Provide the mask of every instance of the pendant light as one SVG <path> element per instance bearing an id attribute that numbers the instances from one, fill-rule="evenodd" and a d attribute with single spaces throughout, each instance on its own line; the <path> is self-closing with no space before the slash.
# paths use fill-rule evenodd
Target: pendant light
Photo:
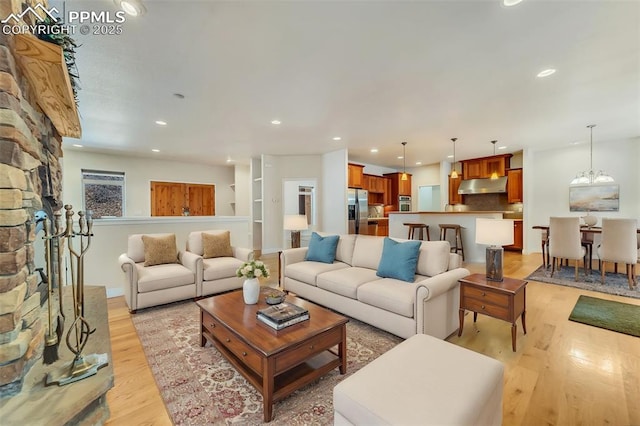
<path id="1" fill-rule="evenodd" d="M 403 172 L 401 176 L 401 180 L 404 181 L 408 180 L 408 176 L 406 172 L 406 146 L 407 142 L 403 142 L 401 143 L 403 146 Z"/>
<path id="2" fill-rule="evenodd" d="M 590 129 L 590 167 L 588 171 L 584 171 L 578 174 L 570 183 L 570 185 L 586 185 L 606 183 L 611 183 L 615 182 L 613 178 L 609 175 L 601 170 L 595 172 L 593 169 L 593 127 L 597 126 L 593 124 L 586 127 Z"/>
<path id="3" fill-rule="evenodd" d="M 490 179 L 494 180 L 497 179 L 498 179 L 498 175 L 497 170 L 493 169 L 495 170 L 491 173 Z M 492 140 L 491 142 L 493 145 L 493 155 L 495 156 L 496 154 L 495 149 L 496 151 L 495 145 L 497 142 L 497 140 Z"/>
<path id="4" fill-rule="evenodd" d="M 451 139 L 453 143 L 453 166 L 452 164 L 453 169 L 450 176 L 453 179 L 457 179 L 459 176 L 456 170 L 456 164 L 455 147 L 455 143 L 457 140 L 457 138 L 451 138 Z"/>

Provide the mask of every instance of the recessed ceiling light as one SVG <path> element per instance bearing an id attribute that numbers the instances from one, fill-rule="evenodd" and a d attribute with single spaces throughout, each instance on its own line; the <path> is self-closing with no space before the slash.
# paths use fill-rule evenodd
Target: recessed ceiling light
<path id="1" fill-rule="evenodd" d="M 166 126 L 167 124 L 168 123 L 162 120 L 156 120 L 155 123 L 161 126 Z"/>
<path id="2" fill-rule="evenodd" d="M 73 147 L 80 148 L 81 148 L 84 146 L 80 144 L 73 144 Z"/>
<path id="3" fill-rule="evenodd" d="M 503 5 L 509 7 L 514 6 L 518 4 L 524 0 L 503 0 Z"/>
<path id="4" fill-rule="evenodd" d="M 541 78 L 549 76 L 555 73 L 557 71 L 554 69 L 545 69 L 537 74 L 537 77 Z"/>
<path id="5" fill-rule="evenodd" d="M 397 159 L 402 159 L 405 157 L 402 156 L 398 156 Z"/>
<path id="6" fill-rule="evenodd" d="M 418 161 L 414 164 L 418 165 L 422 165 L 422 162 L 420 161 Z"/>
<path id="7" fill-rule="evenodd" d="M 147 11 L 141 0 L 114 0 L 114 3 L 123 10 L 126 14 L 133 16 L 143 15 Z"/>
<path id="8" fill-rule="evenodd" d="M 332 138 L 334 141 L 340 141 L 342 138 L 340 136 L 337 136 Z"/>
<path id="9" fill-rule="evenodd" d="M 373 148 L 369 151 L 372 153 L 378 153 L 378 149 L 377 148 Z"/>
<path id="10" fill-rule="evenodd" d="M 160 151 L 159 149 L 152 149 L 152 152 L 157 153 L 161 152 Z"/>
<path id="11" fill-rule="evenodd" d="M 277 120 L 273 120 L 272 119 L 271 124 L 277 125 L 281 124 L 281 121 Z"/>
<path id="12" fill-rule="evenodd" d="M 498 147 L 498 150 L 503 150 L 507 148 L 507 146 L 502 146 Z"/>
<path id="13" fill-rule="evenodd" d="M 452 155 L 448 155 L 447 158 L 454 158 L 454 156 Z"/>

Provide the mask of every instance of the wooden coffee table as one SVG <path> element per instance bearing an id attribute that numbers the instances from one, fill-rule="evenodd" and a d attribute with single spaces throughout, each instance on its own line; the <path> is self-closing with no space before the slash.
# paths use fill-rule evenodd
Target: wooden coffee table
<path id="1" fill-rule="evenodd" d="M 287 297 L 287 301 L 308 309 L 311 319 L 277 331 L 255 319 L 257 311 L 267 306 L 262 295 L 257 305 L 245 305 L 241 290 L 200 300 L 195 303 L 200 307 L 201 337 L 201 347 L 209 340 L 222 354 L 263 396 L 263 413 L 265 422 L 272 421 L 273 403 L 289 395 L 301 387 L 317 379 L 337 367 L 342 375 L 346 373 L 346 328 L 347 318 L 299 298 Z M 333 348 L 338 345 L 337 353 Z"/>

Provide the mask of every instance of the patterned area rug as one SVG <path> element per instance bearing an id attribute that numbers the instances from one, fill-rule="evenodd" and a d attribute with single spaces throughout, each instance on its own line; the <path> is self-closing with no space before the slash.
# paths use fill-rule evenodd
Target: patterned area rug
<path id="1" fill-rule="evenodd" d="M 193 301 L 187 301 L 139 311 L 132 318 L 157 384 L 174 424 L 180 425 L 242 424 L 251 425 L 263 423 L 262 397 L 222 356 L 209 342 L 204 348 L 199 346 L 199 309 Z M 347 326 L 347 374 L 342 377 L 336 369 L 315 382 L 308 385 L 275 404 L 272 425 L 300 425 L 305 424 L 328 425 L 333 423 L 332 391 L 335 385 L 402 341 L 402 339 L 355 320 L 351 319 Z"/>
<path id="2" fill-rule="evenodd" d="M 578 282 L 575 281 L 575 271 L 573 266 L 564 266 L 551 277 L 551 268 L 545 269 L 542 265 L 525 279 L 530 280 L 548 283 L 567 286 L 604 293 L 625 296 L 635 298 L 640 298 L 640 285 L 633 289 L 629 289 L 624 264 L 618 268 L 621 268 L 621 273 L 616 274 L 612 272 L 605 272 L 605 284 L 601 284 L 600 270 L 594 269 L 591 274 L 584 275 L 584 269 L 579 269 Z"/>

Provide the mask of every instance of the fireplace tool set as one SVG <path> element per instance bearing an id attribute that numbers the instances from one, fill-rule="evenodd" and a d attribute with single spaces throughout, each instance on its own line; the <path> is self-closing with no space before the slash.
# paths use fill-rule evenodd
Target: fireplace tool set
<path id="1" fill-rule="evenodd" d="M 45 385 L 59 384 L 60 386 L 74 382 L 96 374 L 97 370 L 108 364 L 108 354 L 83 355 L 83 351 L 91 334 L 95 331 L 84 317 L 84 257 L 91 244 L 93 218 L 90 210 L 78 212 L 78 232 L 74 230 L 74 213 L 71 205 L 65 205 L 66 215 L 66 228 L 62 230 L 61 212 L 54 213 L 55 219 L 53 225 L 49 219 L 45 217 L 44 224 L 45 253 L 47 266 L 49 296 L 48 301 L 48 325 L 45 336 L 44 362 L 48 364 L 55 362 L 58 358 L 57 350 L 64 332 L 66 318 L 63 307 L 63 295 L 62 282 L 59 275 L 57 280 L 52 279 L 54 273 L 61 274 L 63 240 L 65 239 L 70 261 L 71 285 L 73 306 L 71 322 L 65 338 L 65 343 L 74 356 L 72 361 L 47 374 Z M 52 299 L 54 294 L 53 282 L 58 282 L 58 288 L 59 308 L 55 307 Z M 51 246 L 58 247 L 57 254 L 57 272 L 53 265 Z M 74 238 L 79 239 L 79 248 L 75 248 L 73 242 Z M 56 310 L 58 310 L 58 316 L 56 321 Z"/>

